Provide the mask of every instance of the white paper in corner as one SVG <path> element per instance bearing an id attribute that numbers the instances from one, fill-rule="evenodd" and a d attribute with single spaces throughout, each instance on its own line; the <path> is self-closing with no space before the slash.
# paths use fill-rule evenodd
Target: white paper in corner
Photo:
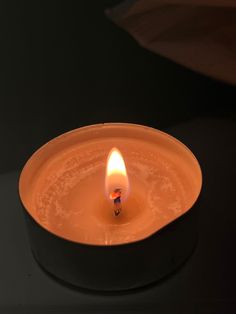
<path id="1" fill-rule="evenodd" d="M 147 0 L 130 0 L 122 2 L 119 6 L 106 11 L 106 14 L 118 25 L 126 30 L 138 41 L 140 45 L 156 53 L 164 56 L 191 69 L 212 77 L 232 84 L 236 84 L 236 0 Z"/>

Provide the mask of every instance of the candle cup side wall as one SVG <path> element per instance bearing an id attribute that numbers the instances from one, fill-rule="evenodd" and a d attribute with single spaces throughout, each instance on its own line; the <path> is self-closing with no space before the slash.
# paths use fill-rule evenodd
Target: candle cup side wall
<path id="1" fill-rule="evenodd" d="M 197 221 L 196 217 L 199 201 L 197 201 L 193 207 L 188 212 L 146 239 L 132 243 L 110 246 L 96 246 L 76 243 L 66 240 L 55 235 L 40 226 L 29 214 L 24 208 L 25 218 L 32 251 L 35 258 L 40 265 L 48 272 L 59 279 L 76 287 L 102 291 L 120 291 L 138 288 L 159 280 L 166 276 L 178 268 L 192 253 L 197 241 Z"/>

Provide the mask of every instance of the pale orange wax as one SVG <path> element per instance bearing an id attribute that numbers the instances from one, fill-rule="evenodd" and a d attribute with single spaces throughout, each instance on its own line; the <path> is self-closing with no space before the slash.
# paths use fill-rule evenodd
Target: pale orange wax
<path id="1" fill-rule="evenodd" d="M 108 123 L 80 128 L 64 134 L 52 140 L 37 151 L 26 164 L 21 174 L 19 189 L 22 202 L 29 213 L 40 225 L 58 236 L 77 242 L 96 245 L 111 245 L 137 241 L 146 238 L 183 214 L 191 208 L 200 193 L 202 179 L 200 167 L 196 159 L 189 149 L 176 139 L 158 130 L 138 125 L 118 123 Z M 129 195 L 122 205 L 122 212 L 118 217 L 114 216 L 112 201 L 107 198 L 105 191 L 105 180 L 106 164 L 108 153 L 115 146 L 120 150 L 125 161 L 130 185 Z"/>

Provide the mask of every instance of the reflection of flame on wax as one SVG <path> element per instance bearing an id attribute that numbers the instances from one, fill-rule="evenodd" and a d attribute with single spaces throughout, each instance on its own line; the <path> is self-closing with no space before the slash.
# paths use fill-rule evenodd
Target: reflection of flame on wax
<path id="1" fill-rule="evenodd" d="M 108 156 L 107 162 L 106 173 L 105 185 L 106 189 L 106 193 L 109 199 L 113 199 L 114 200 L 118 198 L 122 198 L 122 201 L 127 198 L 129 187 L 129 183 L 124 160 L 120 152 L 117 148 L 112 148 Z"/>

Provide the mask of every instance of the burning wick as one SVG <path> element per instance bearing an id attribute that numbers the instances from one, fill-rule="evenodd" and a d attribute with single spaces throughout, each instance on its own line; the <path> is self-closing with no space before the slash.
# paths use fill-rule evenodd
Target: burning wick
<path id="1" fill-rule="evenodd" d="M 111 198 L 114 202 L 114 212 L 115 216 L 118 216 L 121 212 L 122 207 L 121 206 L 121 189 L 119 188 L 115 189 L 110 195 L 110 200 Z"/>

